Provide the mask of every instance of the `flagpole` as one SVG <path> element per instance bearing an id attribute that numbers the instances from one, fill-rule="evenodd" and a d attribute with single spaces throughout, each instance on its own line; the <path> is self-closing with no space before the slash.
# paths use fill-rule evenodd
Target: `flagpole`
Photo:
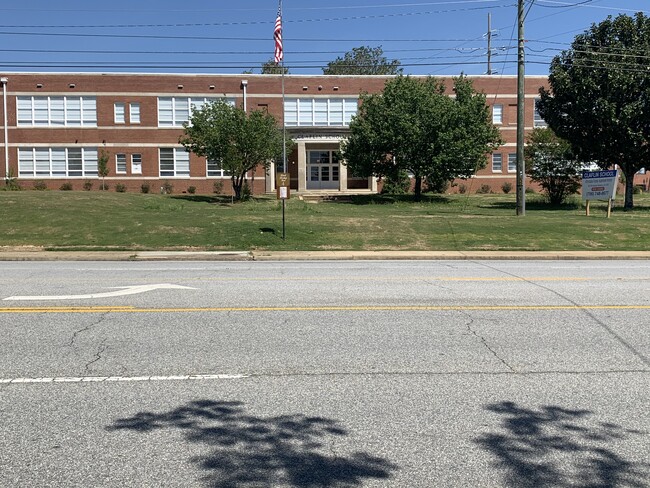
<path id="1" fill-rule="evenodd" d="M 275 48 L 275 61 L 280 61 L 282 100 L 282 115 L 283 137 L 283 150 L 282 158 L 283 160 L 282 169 L 283 174 L 287 172 L 286 136 L 285 107 L 285 78 L 284 55 L 284 43 L 282 30 L 283 28 L 282 15 L 282 0 L 279 0 L 278 17 L 280 23 L 279 36 L 279 52 L 278 49 L 278 40 L 277 36 L 278 20 L 276 20 L 276 29 L 274 33 L 276 45 Z M 285 240 L 286 232 L 285 216 L 286 198 L 282 198 L 282 239 Z"/>

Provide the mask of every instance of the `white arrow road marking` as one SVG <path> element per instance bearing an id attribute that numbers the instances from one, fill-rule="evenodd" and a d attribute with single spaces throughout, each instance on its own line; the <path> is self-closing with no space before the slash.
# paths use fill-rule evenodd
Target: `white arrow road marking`
<path id="1" fill-rule="evenodd" d="M 2 299 L 5 300 L 21 301 L 32 300 L 67 300 L 86 299 L 103 298 L 130 295 L 142 293 L 159 289 L 197 289 L 190 287 L 165 283 L 163 284 L 140 285 L 120 287 L 112 287 L 114 288 L 118 288 L 118 290 L 109 292 L 89 294 L 77 295 L 47 296 L 13 296 Z"/>

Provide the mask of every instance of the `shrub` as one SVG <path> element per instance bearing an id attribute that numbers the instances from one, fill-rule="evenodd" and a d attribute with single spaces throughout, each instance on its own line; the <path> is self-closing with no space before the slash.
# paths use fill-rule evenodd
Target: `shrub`
<path id="1" fill-rule="evenodd" d="M 488 194 L 492 192 L 490 185 L 486 184 L 484 184 L 478 189 L 477 189 L 476 193 L 481 194 Z"/>
<path id="2" fill-rule="evenodd" d="M 109 189 L 109 185 L 103 181 L 102 181 L 101 185 L 100 190 L 104 191 L 108 191 Z"/>
<path id="3" fill-rule="evenodd" d="M 246 201 L 250 199 L 252 194 L 251 189 L 249 185 L 247 180 L 244 180 L 241 191 L 241 201 Z"/>
<path id="4" fill-rule="evenodd" d="M 528 187 L 525 189 L 525 193 L 528 194 L 535 194 L 536 192 L 532 187 Z"/>
<path id="5" fill-rule="evenodd" d="M 467 186 L 464 184 L 459 184 L 458 189 L 458 193 L 463 194 L 465 194 L 467 191 Z"/>
<path id="6" fill-rule="evenodd" d="M 219 180 L 217 180 L 213 182 L 213 192 L 216 194 L 222 194 L 223 190 L 223 181 Z"/>
<path id="7" fill-rule="evenodd" d="M 194 186 L 190 186 L 187 188 L 187 192 L 190 194 L 195 194 L 196 192 L 196 187 Z"/>
<path id="8" fill-rule="evenodd" d="M 37 180 L 33 182 L 33 189 L 39 191 L 43 191 L 48 189 L 47 184 L 42 180 Z"/>
<path id="9" fill-rule="evenodd" d="M 161 193 L 164 194 L 172 194 L 173 192 L 173 185 L 171 182 L 167 181 L 166 180 L 163 184 L 163 185 L 161 188 Z"/>
<path id="10" fill-rule="evenodd" d="M 141 192 L 145 194 L 150 193 L 151 187 L 150 183 L 146 182 L 145 182 L 141 184 Z"/>
<path id="11" fill-rule="evenodd" d="M 89 180 L 85 180 L 83 184 L 83 188 L 85 191 L 89 191 L 91 190 L 93 186 L 93 182 Z"/>
<path id="12" fill-rule="evenodd" d="M 643 193 L 643 186 L 639 185 L 635 185 L 633 189 L 633 194 L 639 194 Z"/>
<path id="13" fill-rule="evenodd" d="M 408 193 L 410 189 L 411 185 L 411 181 L 409 176 L 406 171 L 400 171 L 392 175 L 387 175 L 384 180 L 384 182 L 381 193 L 384 194 L 400 195 Z"/>
<path id="14" fill-rule="evenodd" d="M 511 192 L 513 187 L 512 183 L 508 182 L 504 182 L 501 188 L 503 192 L 503 193 L 507 194 Z"/>
<path id="15" fill-rule="evenodd" d="M 123 183 L 118 183 L 117 185 L 116 183 L 115 191 L 118 192 L 123 193 L 121 192 L 126 192 L 126 185 L 122 184 Z"/>
<path id="16" fill-rule="evenodd" d="M 73 190 L 73 188 L 72 183 L 68 182 L 64 182 L 60 187 L 60 190 L 63 191 L 69 191 Z"/>
<path id="17" fill-rule="evenodd" d="M 18 191 L 23 190 L 15 175 L 12 169 L 9 169 L 9 171 L 5 178 L 5 190 L 12 191 Z"/>

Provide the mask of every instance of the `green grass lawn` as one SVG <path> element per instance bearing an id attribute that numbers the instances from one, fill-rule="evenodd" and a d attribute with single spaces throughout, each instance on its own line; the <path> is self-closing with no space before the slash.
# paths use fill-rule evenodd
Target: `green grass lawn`
<path id="1" fill-rule="evenodd" d="M 422 203 L 377 195 L 357 197 L 351 202 L 306 203 L 294 197 L 286 203 L 286 240 L 282 241 L 282 222 L 281 203 L 271 197 L 259 197 L 249 202 L 232 204 L 229 198 L 205 195 L 167 195 L 102 192 L 42 191 L 0 191 L 0 246 L 36 246 L 52 249 L 114 249 L 135 250 L 158 249 L 263 250 L 650 250 L 650 195 L 635 195 L 635 211 L 622 211 L 622 198 L 617 199 L 612 218 L 606 219 L 606 202 L 592 202 L 590 218 L 586 216 L 580 199 L 559 208 L 551 208 L 544 204 L 539 195 L 527 195 L 526 216 L 515 216 L 515 195 L 454 195 L 426 196 Z"/>

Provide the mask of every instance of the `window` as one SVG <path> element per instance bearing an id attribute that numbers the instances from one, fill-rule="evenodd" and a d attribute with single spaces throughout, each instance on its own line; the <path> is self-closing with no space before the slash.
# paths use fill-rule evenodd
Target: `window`
<path id="1" fill-rule="evenodd" d="M 498 173 L 502 172 L 502 165 L 503 159 L 502 154 L 498 153 L 493 153 L 492 156 L 492 172 L 498 172 Z"/>
<path id="2" fill-rule="evenodd" d="M 499 104 L 495 104 L 494 106 L 493 104 L 493 115 L 492 113 L 493 124 L 502 124 L 503 122 L 503 105 Z"/>
<path id="3" fill-rule="evenodd" d="M 91 97 L 17 96 L 17 114 L 18 126 L 48 127 L 67 126 L 82 126 L 97 127 L 96 97 Z"/>
<path id="4" fill-rule="evenodd" d="M 508 171 L 509 173 L 516 172 L 517 170 L 517 154 L 515 153 L 509 153 L 508 156 Z"/>
<path id="5" fill-rule="evenodd" d="M 129 110 L 130 122 L 132 124 L 140 124 L 140 103 L 135 102 L 130 104 L 130 112 Z"/>
<path id="6" fill-rule="evenodd" d="M 543 119 L 539 113 L 537 109 L 537 101 L 540 99 L 535 99 L 534 112 L 534 119 L 533 123 L 534 127 L 538 127 L 542 128 L 547 127 L 547 123 Z"/>
<path id="7" fill-rule="evenodd" d="M 159 156 L 159 173 L 161 177 L 172 177 L 189 176 L 189 153 L 183 148 L 161 148 Z"/>
<path id="8" fill-rule="evenodd" d="M 116 102 L 114 105 L 114 122 L 117 124 L 124 124 L 125 122 L 125 103 L 120 102 Z"/>
<path id="9" fill-rule="evenodd" d="M 142 155 L 138 153 L 131 155 L 131 173 L 134 174 L 142 174 Z"/>
<path id="10" fill-rule="evenodd" d="M 119 173 L 124 174 L 127 172 L 126 167 L 126 154 L 124 154 L 118 153 L 120 154 L 116 154 L 116 173 L 121 174 Z"/>
<path id="11" fill-rule="evenodd" d="M 219 98 L 199 97 L 195 98 L 185 97 L 158 97 L 158 123 L 159 127 L 181 127 L 184 123 L 189 121 L 192 109 L 201 109 L 207 103 L 219 100 Z M 226 98 L 225 101 L 234 107 L 235 103 L 234 98 Z"/>
<path id="12" fill-rule="evenodd" d="M 220 161 L 213 161 L 207 160 L 206 175 L 209 177 L 230 177 L 231 173 L 223 169 Z"/>
<path id="13" fill-rule="evenodd" d="M 20 177 L 33 177 L 44 178 L 97 176 L 97 148 L 67 148 L 63 147 L 49 148 L 18 148 L 18 169 Z"/>
<path id="14" fill-rule="evenodd" d="M 358 99 L 334 98 L 317 98 L 313 99 L 305 98 L 294 98 L 285 100 L 285 126 L 348 126 L 352 118 L 357 113 Z"/>

